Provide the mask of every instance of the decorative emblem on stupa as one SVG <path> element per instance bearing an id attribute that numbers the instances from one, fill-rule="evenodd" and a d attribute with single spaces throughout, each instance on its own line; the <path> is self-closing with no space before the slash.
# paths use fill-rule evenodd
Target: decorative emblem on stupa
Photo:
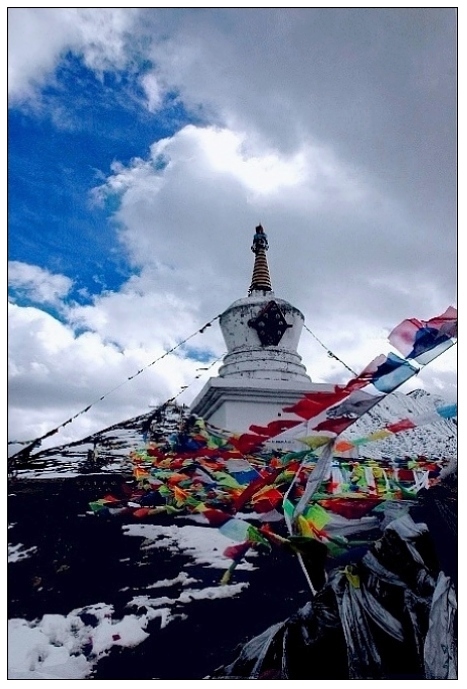
<path id="1" fill-rule="evenodd" d="M 256 330 L 262 346 L 277 346 L 282 338 L 286 330 L 294 326 L 287 323 L 278 303 L 272 300 L 262 309 L 256 318 L 249 320 L 248 325 Z"/>

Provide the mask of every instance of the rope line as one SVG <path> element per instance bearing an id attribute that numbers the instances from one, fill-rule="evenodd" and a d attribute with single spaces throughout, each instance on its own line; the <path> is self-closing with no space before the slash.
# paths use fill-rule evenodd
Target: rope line
<path id="1" fill-rule="evenodd" d="M 307 330 L 307 332 L 311 334 L 314 339 L 326 350 L 328 356 L 336 360 L 340 363 L 350 372 L 355 376 L 358 374 L 346 364 L 341 359 L 325 346 L 323 342 L 308 328 L 305 323 L 303 327 Z"/>
<path id="2" fill-rule="evenodd" d="M 182 386 L 179 392 L 174 396 L 168 399 L 164 404 L 168 404 L 172 403 L 193 384 L 196 380 L 200 378 L 203 374 L 197 374 L 191 382 L 186 385 Z M 208 371 L 216 364 L 225 357 L 226 351 L 223 354 L 209 364 L 209 366 L 196 369 L 197 371 L 201 371 L 205 372 Z"/>
<path id="3" fill-rule="evenodd" d="M 8 464 L 11 464 L 16 458 L 28 456 L 32 450 L 41 445 L 42 440 L 52 436 L 81 415 L 88 412 L 94 405 L 103 400 L 111 394 L 155 364 L 184 345 L 190 340 L 198 334 L 203 334 L 207 328 L 212 326 L 215 321 L 220 318 L 222 314 L 218 314 L 204 325 L 204 326 L 165 352 L 160 356 L 136 372 L 121 383 L 110 390 L 83 409 L 71 417 L 61 424 L 44 434 L 32 440 L 17 442 L 9 440 L 8 445 L 15 444 L 27 445 L 24 448 L 8 458 Z"/>

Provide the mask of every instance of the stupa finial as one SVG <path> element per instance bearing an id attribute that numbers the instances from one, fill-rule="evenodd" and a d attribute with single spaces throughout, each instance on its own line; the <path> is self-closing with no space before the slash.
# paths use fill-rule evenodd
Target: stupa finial
<path id="1" fill-rule="evenodd" d="M 261 224 L 256 227 L 251 249 L 255 255 L 255 261 L 253 270 L 252 281 L 249 290 L 249 295 L 254 291 L 261 291 L 272 292 L 272 287 L 266 253 L 269 247 L 267 237 Z"/>

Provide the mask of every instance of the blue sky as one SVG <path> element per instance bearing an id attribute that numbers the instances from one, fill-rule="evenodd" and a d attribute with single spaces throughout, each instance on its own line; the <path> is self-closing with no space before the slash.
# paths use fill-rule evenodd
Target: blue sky
<path id="1" fill-rule="evenodd" d="M 199 328 L 248 291 L 252 271 L 251 237 L 259 221 L 269 234 L 269 260 L 275 293 L 302 309 L 307 325 L 326 345 L 325 349 L 304 331 L 298 351 L 315 382 L 342 382 L 349 372 L 325 352 L 329 348 L 356 371 L 387 348 L 387 335 L 394 325 L 406 317 L 431 318 L 457 302 L 457 96 L 456 11 L 450 8 L 195 9 L 13 8 L 8 11 L 8 227 L 9 291 L 9 420 L 11 436 L 24 440 L 42 434 L 119 384 Z M 216 325 L 118 391 L 66 429 L 56 443 L 66 442 L 143 412 L 189 385 L 180 400 L 188 403 L 204 382 L 197 378 L 199 365 L 220 357 L 226 347 Z M 424 370 L 413 384 L 453 400 L 457 390 L 457 354 L 454 348 Z"/>
<path id="2" fill-rule="evenodd" d="M 69 276 L 74 282 L 69 298 L 84 303 L 103 290 L 118 290 L 134 270 L 120 246 L 112 213 L 118 206 L 118 198 L 109 197 L 103 207 L 93 201 L 91 190 L 105 179 L 114 160 L 127 164 L 134 157 L 144 157 L 153 141 L 172 135 L 183 126 L 193 121 L 175 96 L 168 95 L 163 109 L 155 116 L 145 109 L 142 90 L 135 92 L 126 73 L 104 74 L 101 79 L 77 57 L 70 54 L 65 56 L 56 71 L 54 84 L 43 89 L 38 110 L 13 108 L 9 112 L 8 131 L 9 153 L 8 159 L 9 259 L 34 264 L 42 268 Z"/>

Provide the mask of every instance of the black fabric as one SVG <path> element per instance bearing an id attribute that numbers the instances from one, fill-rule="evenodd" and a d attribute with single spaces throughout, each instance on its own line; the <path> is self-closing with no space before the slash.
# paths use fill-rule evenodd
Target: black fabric
<path id="1" fill-rule="evenodd" d="M 211 678 L 270 679 L 433 679 L 433 669 L 427 677 L 424 647 L 430 623 L 444 629 L 447 636 L 442 642 L 450 647 L 456 646 L 455 633 L 449 624 L 455 604 L 455 597 L 449 612 L 432 610 L 433 595 L 440 572 L 435 546 L 424 523 L 416 523 L 407 515 L 389 523 L 382 536 L 358 563 L 332 570 L 326 583 L 312 600 L 291 617 L 275 625 L 245 644 L 240 654 L 231 664 L 218 669 Z M 430 666 L 440 673 L 444 659 L 440 657 L 439 662 L 430 657 Z M 439 618 L 433 622 L 433 614 Z"/>

